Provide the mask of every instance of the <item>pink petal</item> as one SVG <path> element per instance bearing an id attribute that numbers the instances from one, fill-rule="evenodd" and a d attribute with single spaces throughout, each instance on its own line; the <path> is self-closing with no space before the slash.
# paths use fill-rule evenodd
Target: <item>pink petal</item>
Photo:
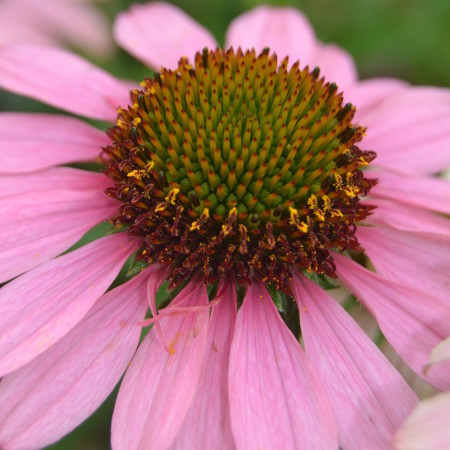
<path id="1" fill-rule="evenodd" d="M 450 360 L 450 336 L 448 338 L 441 342 L 435 347 L 434 347 L 432 351 L 429 359 L 428 366 Z"/>
<path id="2" fill-rule="evenodd" d="M 299 60 L 302 67 L 308 65 L 312 68 L 318 65 L 321 69 L 321 74 L 330 82 L 336 82 L 341 88 L 354 82 L 357 77 L 356 67 L 350 55 L 340 48 L 334 45 L 328 45 L 317 42 L 312 28 L 307 18 L 294 8 L 275 8 L 267 6 L 260 6 L 240 16 L 231 23 L 226 36 L 226 46 L 242 47 L 243 49 L 254 48 L 258 52 L 262 51 L 265 47 L 269 47 L 272 52 L 276 52 L 280 60 L 286 56 L 290 57 L 291 64 Z"/>
<path id="3" fill-rule="evenodd" d="M 51 0 L 47 0 L 43 2 L 26 1 L 27 6 L 34 13 L 39 15 L 40 21 L 44 26 L 47 33 L 51 33 L 57 36 L 62 40 L 69 42 L 81 49 L 83 49 L 91 54 L 104 59 L 110 56 L 113 48 L 108 24 L 105 17 L 93 5 L 88 2 Z"/>
<path id="4" fill-rule="evenodd" d="M 214 450 L 231 450 L 235 448 L 231 429 L 228 392 L 228 375 L 229 357 L 236 316 L 236 295 L 234 282 L 224 285 L 218 295 L 220 303 L 213 308 L 201 373 L 200 380 L 196 395 L 176 439 L 171 448 L 183 450 L 191 449 Z"/>
<path id="5" fill-rule="evenodd" d="M 82 320 L 65 336 L 55 344 L 28 364 L 3 378 L 0 384 L 0 441 L 3 448 L 42 448 L 57 440 L 72 430 L 97 409 L 113 389 L 126 369 L 138 345 L 141 329 L 136 322 L 144 317 L 147 309 L 146 294 L 146 283 L 149 276 L 153 277 L 151 268 L 131 281 L 103 295 Z"/>
<path id="6" fill-rule="evenodd" d="M 441 394 L 429 399 L 423 401 L 416 407 L 411 415 L 397 433 L 394 442 L 394 446 L 396 450 L 442 450 L 450 448 L 450 430 L 449 426 L 450 408 L 450 391 L 449 393 Z"/>
<path id="7" fill-rule="evenodd" d="M 312 67 L 318 66 L 321 70 L 321 75 L 324 76 L 327 82 L 335 82 L 338 86 L 340 90 L 355 83 L 358 77 L 357 69 L 352 57 L 346 51 L 335 45 L 331 44 L 318 44 L 315 49 L 309 61 L 305 61 Z"/>
<path id="8" fill-rule="evenodd" d="M 187 57 L 192 61 L 195 53 L 206 47 L 214 49 L 217 45 L 211 33 L 196 22 L 180 9 L 172 5 L 158 2 L 153 2 L 142 5 L 135 4 L 129 10 L 118 15 L 114 28 L 115 39 L 124 49 L 151 67 L 158 69 L 162 66 L 168 68 L 176 68 L 179 60 L 183 56 Z"/>
<path id="9" fill-rule="evenodd" d="M 105 133 L 77 119 L 51 114 L 11 113 L 0 113 L 0 173 L 16 173 L 34 171 L 57 165 L 75 162 L 94 161 L 99 156 L 102 147 L 108 144 L 109 140 Z"/>
<path id="10" fill-rule="evenodd" d="M 389 279 L 400 283 L 406 286 L 412 286 L 426 293 L 430 293 L 450 305 L 450 279 L 448 275 L 450 266 L 450 243 L 448 239 L 439 239 L 439 237 L 429 238 L 388 228 L 370 227 L 359 227 L 357 231 L 357 237 L 375 267 L 377 272 Z"/>
<path id="11" fill-rule="evenodd" d="M 106 290 L 118 274 L 123 264 L 133 249 L 126 234 L 122 233 L 100 239 L 56 259 L 47 262 L 4 286 L 0 292 L 0 315 L 2 319 L 0 326 L 0 374 L 4 375 L 22 366 L 46 350 L 70 331 L 85 315 L 96 301 Z"/>
<path id="12" fill-rule="evenodd" d="M 123 380 L 116 403 L 112 425 L 112 447 L 117 450 L 124 449 L 141 449 L 148 448 L 150 444 L 152 448 L 167 448 L 174 439 L 184 420 L 195 395 L 200 376 L 208 329 L 208 311 L 204 310 L 198 313 L 188 313 L 160 319 L 162 331 L 169 345 L 170 352 L 166 351 L 157 332 L 156 327 L 152 328 L 140 346 Z M 183 289 L 174 303 L 185 306 L 208 305 L 208 299 L 205 287 L 201 284 Z"/>
<path id="13" fill-rule="evenodd" d="M 41 264 L 60 254 L 80 239 L 90 228 L 113 215 L 117 210 L 116 202 L 109 198 L 100 190 L 92 190 L 80 191 L 56 188 L 52 190 L 38 190 L 0 199 L 0 209 L 6 212 L 0 220 L 0 240 L 2 244 L 2 250 L 0 254 L 0 282 L 4 282 Z"/>
<path id="14" fill-rule="evenodd" d="M 405 231 L 414 232 L 426 236 L 430 235 L 432 236 L 437 235 L 441 238 L 447 239 L 450 235 L 450 231 L 448 219 L 424 209 L 385 199 L 379 198 L 370 198 L 370 203 L 377 206 L 375 213 L 364 220 L 366 223 L 386 226 L 387 225 L 394 228 Z"/>
<path id="15" fill-rule="evenodd" d="M 2 45 L 15 42 L 27 42 L 51 44 L 53 37 L 45 33 L 36 14 L 31 11 L 18 1 L 10 0 L 2 0 L 0 3 L 0 42 Z"/>
<path id="16" fill-rule="evenodd" d="M 355 117 L 358 122 L 362 125 L 364 125 L 363 117 L 379 106 L 382 102 L 390 98 L 391 96 L 408 89 L 408 84 L 398 79 L 380 78 L 374 78 L 376 79 L 361 80 L 351 86 L 346 87 L 344 94 L 347 101 L 351 102 L 357 109 Z"/>
<path id="17" fill-rule="evenodd" d="M 293 448 L 322 449 L 338 448 L 337 435 L 333 416 L 319 380 L 316 376 L 310 363 L 306 358 L 297 340 L 281 319 L 267 291 L 258 283 L 253 283 L 247 290 L 243 305 L 239 311 L 231 350 L 229 374 L 229 386 L 232 428 L 238 448 L 249 449 L 289 449 Z"/>
<path id="18" fill-rule="evenodd" d="M 370 174 L 378 179 L 378 184 L 370 191 L 370 195 L 376 197 L 386 198 L 403 203 L 447 214 L 450 214 L 450 181 L 431 177 L 421 177 L 417 176 L 396 174 L 388 171 L 377 171 Z"/>
<path id="19" fill-rule="evenodd" d="M 22 194 L 39 191 L 65 189 L 85 191 L 88 190 L 94 190 L 103 191 L 113 184 L 112 180 L 105 176 L 104 174 L 65 167 L 53 167 L 48 169 L 36 172 L 15 174 L 3 174 L 0 178 L 0 199 L 18 194 Z M 104 195 L 105 199 L 108 197 Z"/>
<path id="20" fill-rule="evenodd" d="M 110 75 L 80 57 L 60 49 L 22 44 L 0 47 L 0 86 L 15 93 L 27 96 L 64 110 L 87 117 L 103 120 L 114 120 L 117 115 L 116 110 L 117 106 L 127 106 L 130 102 L 127 88 Z"/>
<path id="21" fill-rule="evenodd" d="M 421 377 L 430 384 L 438 389 L 443 390 L 450 388 L 450 362 L 433 367 L 425 374 L 425 367 L 430 353 L 434 346 L 450 335 L 450 308 L 445 303 L 434 297 L 415 290 L 413 285 L 409 288 L 368 271 L 348 258 L 335 253 L 334 257 L 337 267 L 337 274 L 341 280 L 357 297 L 375 317 L 385 337 L 404 361 Z M 417 283 L 422 282 L 418 278 Z"/>
<path id="22" fill-rule="evenodd" d="M 418 400 L 415 394 L 378 348 L 358 326 L 344 309 L 316 285 L 302 276 L 293 278 L 292 283 L 294 295 L 299 306 L 302 332 L 306 353 L 317 370 L 334 411 L 338 427 L 341 446 L 346 449 L 388 449 L 394 433 L 403 422 Z"/>
<path id="23" fill-rule="evenodd" d="M 450 136 L 448 124 L 450 120 L 450 95 L 447 89 L 423 87 L 404 89 L 392 96 L 370 112 L 359 116 L 361 124 L 368 126 L 367 135 L 363 140 L 364 148 L 375 150 L 378 155 L 375 163 L 399 172 L 421 174 L 434 173 L 450 167 Z"/>
<path id="24" fill-rule="evenodd" d="M 245 50 L 255 48 L 256 52 L 262 51 L 265 47 L 269 47 L 271 51 L 277 53 L 279 60 L 289 55 L 291 64 L 300 59 L 301 67 L 309 64 L 316 42 L 314 31 L 307 18 L 294 8 L 275 8 L 268 6 L 260 6 L 236 18 L 229 26 L 226 37 L 226 47 L 232 46 L 236 48 L 240 47 Z"/>

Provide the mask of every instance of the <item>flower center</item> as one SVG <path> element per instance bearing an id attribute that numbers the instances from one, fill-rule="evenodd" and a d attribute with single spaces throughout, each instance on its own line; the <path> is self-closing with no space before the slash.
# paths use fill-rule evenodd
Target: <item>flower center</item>
<path id="1" fill-rule="evenodd" d="M 350 104 L 342 105 L 342 97 L 334 83 L 325 83 L 318 70 L 300 69 L 298 62 L 289 67 L 287 58 L 279 62 L 276 55 L 265 50 L 257 56 L 254 50 L 205 50 L 196 54 L 193 66 L 183 57 L 175 70 L 165 69 L 141 83 L 142 90 L 131 91 L 131 106 L 119 110 L 117 123 L 108 133 L 113 142 L 104 150 L 108 174 L 116 183 L 107 193 L 121 203 L 116 222 L 129 225 L 128 232 L 143 239 L 139 256 L 150 263 L 156 260 L 169 267 L 169 277 L 172 288 L 196 273 L 206 283 L 214 283 L 225 273 L 232 272 L 238 283 L 246 284 L 257 278 L 287 292 L 292 268 L 333 276 L 335 268 L 330 251 L 357 247 L 355 224 L 367 216 L 371 208 L 359 201 L 371 188 L 372 182 L 364 177 L 361 168 L 374 159 L 375 153 L 361 151 L 355 144 L 362 139 L 364 129 L 351 123 L 356 109 Z"/>

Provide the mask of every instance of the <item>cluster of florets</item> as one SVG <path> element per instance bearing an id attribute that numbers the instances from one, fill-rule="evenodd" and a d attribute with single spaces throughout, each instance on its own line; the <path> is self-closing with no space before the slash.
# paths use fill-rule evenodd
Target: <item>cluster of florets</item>
<path id="1" fill-rule="evenodd" d="M 375 153 L 361 151 L 356 145 L 362 138 L 365 129 L 351 125 L 355 110 L 351 104 L 342 105 L 342 96 L 334 83 L 325 83 L 318 70 L 300 69 L 298 62 L 290 66 L 287 58 L 280 62 L 267 50 L 256 56 L 255 51 L 206 50 L 196 54 L 194 66 L 183 58 L 175 70 L 164 69 L 142 83 L 142 89 L 131 92 L 131 107 L 119 110 L 117 123 L 109 132 L 112 142 L 104 151 L 107 173 L 116 183 L 107 193 L 121 203 L 116 221 L 129 225 L 129 232 L 142 238 L 140 257 L 150 262 L 156 260 L 169 267 L 169 277 L 173 287 L 196 272 L 207 283 L 213 283 L 224 273 L 232 272 L 239 283 L 247 284 L 257 277 L 287 292 L 292 268 L 333 276 L 335 269 L 330 249 L 358 248 L 354 225 L 369 214 L 371 207 L 360 202 L 374 182 L 365 178 L 361 169 L 375 157 Z"/>

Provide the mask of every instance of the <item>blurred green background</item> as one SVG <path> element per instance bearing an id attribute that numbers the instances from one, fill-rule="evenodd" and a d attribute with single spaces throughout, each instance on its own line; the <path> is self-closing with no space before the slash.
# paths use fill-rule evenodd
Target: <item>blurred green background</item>
<path id="1" fill-rule="evenodd" d="M 270 0 L 264 3 L 276 5 L 292 5 L 303 11 L 312 23 L 319 38 L 326 42 L 334 42 L 345 48 L 354 56 L 361 78 L 380 76 L 389 76 L 402 78 L 414 84 L 424 84 L 450 86 L 450 0 Z M 223 44 L 224 35 L 229 22 L 241 13 L 261 3 L 257 0 L 174 0 L 170 3 L 177 4 L 213 32 L 219 43 Z M 109 448 L 109 429 L 114 402 L 115 392 L 94 415 L 70 435 L 50 448 L 61 450 L 97 450 Z M 148 73 L 144 67 L 124 52 L 116 48 L 114 56 L 107 60 L 93 61 L 118 76 L 139 80 Z M 0 110 L 53 110 L 37 103 L 5 93 L 0 93 Z M 134 1 L 128 0 L 104 0 L 98 5 L 112 22 L 116 13 L 127 8 Z"/>

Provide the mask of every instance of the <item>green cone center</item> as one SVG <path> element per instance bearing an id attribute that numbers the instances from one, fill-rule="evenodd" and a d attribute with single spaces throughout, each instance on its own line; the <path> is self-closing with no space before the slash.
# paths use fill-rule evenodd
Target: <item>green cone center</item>
<path id="1" fill-rule="evenodd" d="M 359 201 L 372 187 L 372 182 L 364 177 L 361 169 L 375 157 L 375 153 L 361 151 L 356 145 L 362 138 L 365 129 L 351 124 L 356 109 L 350 104 L 343 105 L 343 97 L 334 83 L 326 83 L 319 75 L 319 69 L 299 68 L 299 62 L 290 65 L 287 58 L 281 61 L 267 50 L 257 55 L 254 50 L 205 50 L 196 54 L 193 64 L 183 57 L 175 70 L 164 69 L 141 83 L 142 89 L 131 92 L 131 106 L 119 109 L 117 123 L 108 133 L 112 141 L 104 151 L 107 173 L 116 183 L 107 193 L 121 203 L 116 221 L 129 225 L 128 232 L 143 239 L 140 257 L 150 263 L 156 260 L 169 267 L 169 278 L 173 287 L 195 274 L 206 283 L 216 282 L 222 275 L 232 273 L 239 283 L 246 284 L 257 278 L 287 291 L 293 268 L 333 276 L 335 268 L 330 251 L 357 247 L 354 224 L 368 216 L 370 208 Z"/>

